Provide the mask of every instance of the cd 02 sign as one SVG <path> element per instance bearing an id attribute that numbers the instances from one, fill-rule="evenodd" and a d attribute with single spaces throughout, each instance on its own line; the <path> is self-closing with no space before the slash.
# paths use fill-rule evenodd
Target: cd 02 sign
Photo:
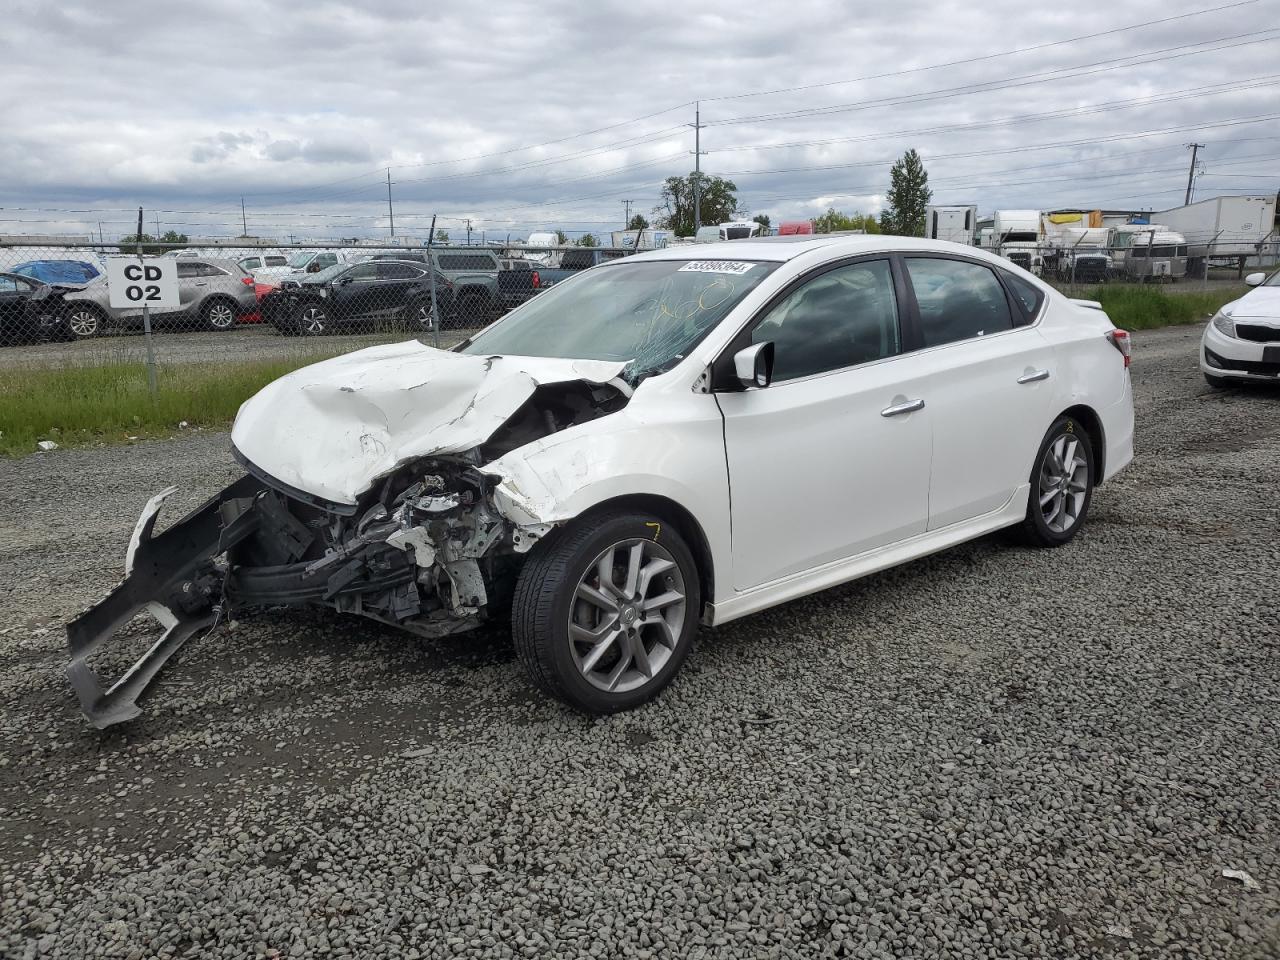
<path id="1" fill-rule="evenodd" d="M 167 312 L 181 309 L 176 259 L 167 258 L 111 257 L 107 261 L 107 276 L 109 291 L 109 301 L 112 308 L 140 310 L 146 305 L 153 312 Z"/>

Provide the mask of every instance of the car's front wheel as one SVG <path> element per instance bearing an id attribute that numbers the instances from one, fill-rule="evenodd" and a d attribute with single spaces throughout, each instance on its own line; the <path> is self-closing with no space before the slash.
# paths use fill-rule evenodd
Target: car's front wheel
<path id="1" fill-rule="evenodd" d="M 66 328 L 72 339 L 78 340 L 89 339 L 100 335 L 105 325 L 105 315 L 100 309 L 88 304 L 77 304 L 69 309 L 66 316 Z"/>
<path id="2" fill-rule="evenodd" d="M 303 304 L 297 309 L 294 319 L 294 329 L 296 333 L 309 336 L 318 336 L 326 333 L 329 325 L 329 317 L 324 308 L 318 304 Z"/>
<path id="3" fill-rule="evenodd" d="M 654 515 L 619 511 L 588 516 L 550 534 L 531 553 L 517 581 L 512 609 L 512 626 L 516 649 L 531 678 L 541 689 L 590 714 L 605 714 L 633 708 L 651 699 L 671 681 L 689 651 L 697 627 L 700 605 L 698 570 L 690 550 L 674 527 Z"/>
<path id="4" fill-rule="evenodd" d="M 1034 546 L 1054 547 L 1063 545 L 1072 539 L 1083 524 L 1089 508 L 1094 484 L 1094 454 L 1089 436 L 1075 418 L 1064 416 L 1055 421 L 1046 435 L 1037 453 L 1030 480 L 1031 489 L 1026 517 L 1022 525 L 1023 539 Z"/>

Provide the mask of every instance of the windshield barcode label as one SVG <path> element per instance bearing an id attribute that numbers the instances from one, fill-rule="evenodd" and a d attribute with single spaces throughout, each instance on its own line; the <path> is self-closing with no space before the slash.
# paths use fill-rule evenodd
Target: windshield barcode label
<path id="1" fill-rule="evenodd" d="M 750 262 L 715 260 L 697 260 L 691 261 L 679 268 L 679 272 L 701 272 L 738 275 L 745 275 L 755 264 Z"/>

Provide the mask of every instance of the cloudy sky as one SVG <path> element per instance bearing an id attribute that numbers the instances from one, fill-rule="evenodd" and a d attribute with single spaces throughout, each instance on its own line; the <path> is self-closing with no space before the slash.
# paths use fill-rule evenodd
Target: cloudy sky
<path id="1" fill-rule="evenodd" d="M 475 237 L 519 237 L 538 229 L 603 232 L 621 227 L 625 201 L 650 216 L 663 178 L 692 169 L 694 101 L 701 101 L 703 169 L 736 181 L 743 210 L 778 220 L 808 218 L 829 207 L 875 213 L 881 206 L 891 160 L 912 146 L 924 157 L 937 202 L 996 207 L 1168 208 L 1182 201 L 1192 140 L 1205 145 L 1196 196 L 1280 190 L 1280 0 L 1167 0 L 1090 5 L 1013 2 L 852 4 L 823 0 L 755 1 L 440 4 L 416 0 L 369 2 L 206 0 L 197 5 L 163 0 L 0 0 L 7 13 L 0 39 L 7 121 L 0 143 L 0 233 L 129 233 L 130 210 L 145 206 L 148 224 L 197 236 L 239 235 L 243 196 L 250 234 L 277 237 L 387 236 L 387 168 L 392 180 L 397 232 L 424 236 L 433 212 L 456 241 L 470 218 Z"/>

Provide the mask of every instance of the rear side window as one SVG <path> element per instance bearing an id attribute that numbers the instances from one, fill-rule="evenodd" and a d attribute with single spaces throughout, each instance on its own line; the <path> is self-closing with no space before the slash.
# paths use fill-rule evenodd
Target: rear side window
<path id="1" fill-rule="evenodd" d="M 187 278 L 191 278 L 199 275 L 198 268 L 200 265 L 193 263 L 179 261 L 177 265 L 177 275 L 180 279 Z"/>
<path id="2" fill-rule="evenodd" d="M 891 269 L 887 259 L 856 263 L 830 270 L 801 285 L 773 307 L 752 332 L 752 343 L 772 341 L 775 349 L 774 378 L 780 381 L 810 376 L 892 356 L 900 352 L 897 306 Z"/>
<path id="3" fill-rule="evenodd" d="M 378 264 L 378 279 L 400 280 L 413 279 L 425 275 L 424 271 L 420 271 L 405 263 L 386 262 Z"/>
<path id="4" fill-rule="evenodd" d="M 262 261 L 258 258 L 246 258 L 238 262 L 242 269 L 250 270 L 260 268 L 262 265 Z M 270 266 L 270 258 L 268 258 L 268 263 Z"/>
<path id="5" fill-rule="evenodd" d="M 925 348 L 961 341 L 1012 329 L 1013 318 L 1004 289 L 993 271 L 985 266 L 966 261 L 910 257 L 904 260 L 919 309 L 921 335 Z"/>
<path id="6" fill-rule="evenodd" d="M 1025 279 L 1011 273 L 1002 271 L 1003 276 L 1014 296 L 1015 300 L 1022 309 L 1026 322 L 1030 322 L 1037 314 L 1044 299 L 1044 294 L 1038 287 Z"/>

